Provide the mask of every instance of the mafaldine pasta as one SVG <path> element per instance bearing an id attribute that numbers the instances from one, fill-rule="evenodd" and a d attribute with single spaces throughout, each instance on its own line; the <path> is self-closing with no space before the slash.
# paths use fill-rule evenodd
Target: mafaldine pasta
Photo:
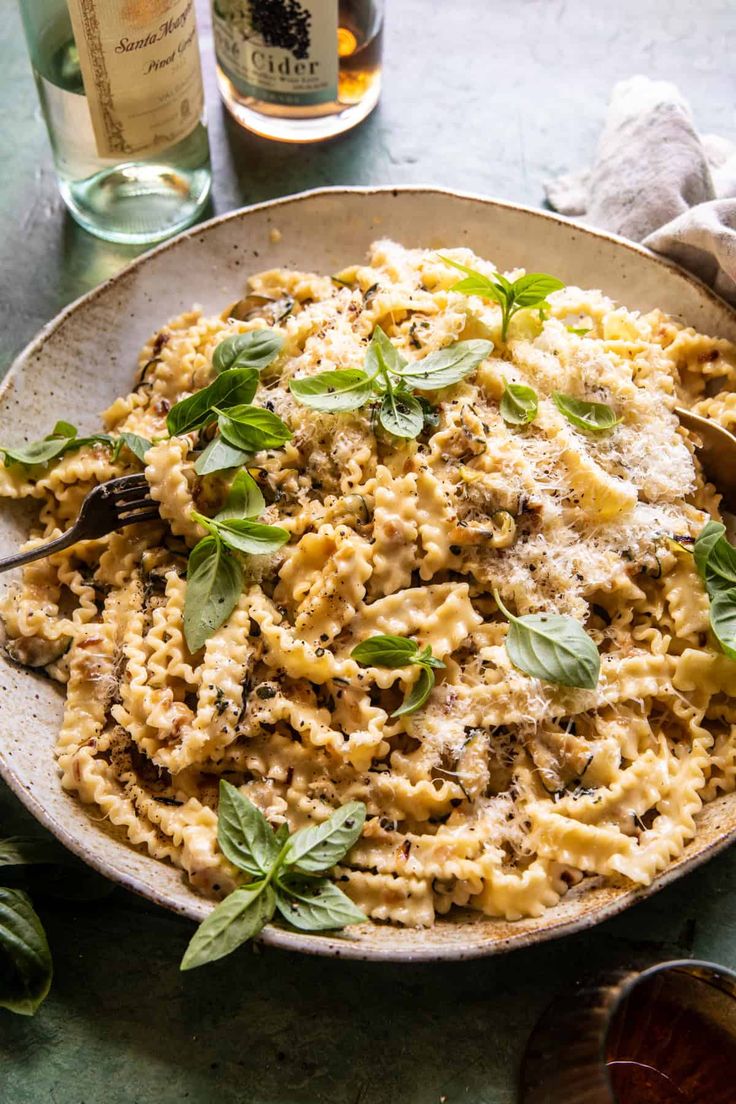
<path id="1" fill-rule="evenodd" d="M 731 344 L 684 328 L 659 311 L 642 313 L 617 306 L 602 293 L 567 286 L 511 318 L 504 341 L 499 302 L 453 287 L 462 276 L 443 257 L 491 277 L 496 268 L 463 247 L 437 254 L 380 240 L 367 260 L 333 276 L 270 270 L 249 280 L 251 302 L 286 304 L 282 317 L 206 317 L 195 309 L 163 325 L 142 351 L 136 384 L 103 415 L 107 434 L 135 433 L 147 443 L 141 457 L 102 441 L 67 450 L 44 466 L 6 461 L 0 473 L 2 495 L 36 500 L 39 515 L 29 545 L 54 537 L 74 523 L 85 495 L 102 480 L 144 471 L 162 520 L 125 528 L 32 563 L 3 602 L 8 654 L 66 684 L 66 709 L 57 747 L 62 786 L 126 832 L 131 843 L 183 869 L 199 892 L 220 898 L 241 878 L 217 848 L 218 780 L 236 784 L 275 827 L 286 822 L 292 830 L 323 821 L 341 804 L 358 799 L 368 807 L 363 835 L 334 874 L 347 894 L 374 920 L 426 927 L 458 906 L 509 920 L 540 915 L 591 875 L 646 886 L 694 837 L 701 805 L 736 787 L 736 665 L 711 632 L 708 598 L 691 550 L 708 519 L 719 520 L 719 495 L 704 479 L 691 440 L 673 411 L 681 403 L 732 429 L 736 424 L 736 354 Z M 221 508 L 237 470 L 194 471 L 213 427 L 169 436 L 166 417 L 174 405 L 214 380 L 213 353 L 226 338 L 266 327 L 283 337 L 281 352 L 261 372 L 253 403 L 279 415 L 292 437 L 243 461 L 266 500 L 260 523 L 286 530 L 285 544 L 266 555 L 236 553 L 244 583 L 228 617 L 192 652 L 184 630 L 189 552 L 206 534 L 195 513 L 211 519 Z M 487 354 L 457 384 L 422 392 L 426 417 L 415 437 L 394 437 L 376 418 L 376 399 L 350 411 L 322 412 L 298 400 L 288 383 L 324 372 L 362 368 L 376 327 L 411 364 L 461 341 L 487 342 Z M 509 616 L 555 615 L 577 621 L 600 655 L 600 676 L 591 688 L 544 680 L 513 662 Z M 415 686 L 422 668 L 363 665 L 350 655 L 357 644 L 381 634 L 412 639 L 442 664 L 421 708 L 393 715 Z M 531 389 L 539 406 L 530 421 L 504 419 L 501 397 L 515 385 Z M 589 427 L 566 416 L 559 394 L 614 411 L 611 425 Z"/>

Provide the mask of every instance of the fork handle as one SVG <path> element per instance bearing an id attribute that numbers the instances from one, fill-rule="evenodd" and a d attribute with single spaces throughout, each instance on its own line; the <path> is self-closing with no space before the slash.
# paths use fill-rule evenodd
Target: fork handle
<path id="1" fill-rule="evenodd" d="M 77 533 L 78 527 L 74 526 L 55 539 L 25 551 L 0 560 L 0 573 L 23 565 L 69 547 L 80 539 Z"/>

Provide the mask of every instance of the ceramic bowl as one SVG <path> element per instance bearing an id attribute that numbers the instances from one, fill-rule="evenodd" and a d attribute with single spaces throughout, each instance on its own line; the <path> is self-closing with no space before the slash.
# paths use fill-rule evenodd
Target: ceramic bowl
<path id="1" fill-rule="evenodd" d="M 59 417 L 71 418 L 83 431 L 98 427 L 98 413 L 130 385 L 139 348 L 160 324 L 195 303 L 214 314 L 238 297 L 250 272 L 281 265 L 330 273 L 362 258 L 373 239 L 388 236 L 408 246 L 441 247 L 468 245 L 506 270 L 517 266 L 553 273 L 566 282 L 601 289 L 625 305 L 646 310 L 657 306 L 704 332 L 736 339 L 736 314 L 693 278 L 645 249 L 542 212 L 466 194 L 411 188 L 323 189 L 236 211 L 199 226 L 154 250 L 66 309 L 39 334 L 12 366 L 0 394 L 0 441 L 42 437 Z M 198 921 L 212 906 L 189 889 L 180 871 L 133 848 L 113 827 L 61 790 L 52 753 L 62 712 L 62 692 L 48 681 L 2 660 L 0 731 L 0 774 L 23 803 L 60 841 L 103 874 L 156 903 Z M 380 960 L 460 959 L 499 953 L 591 926 L 649 895 L 725 846 L 736 834 L 735 793 L 712 802 L 699 814 L 697 835 L 684 852 L 650 887 L 635 889 L 588 878 L 540 918 L 511 922 L 462 914 L 422 931 L 367 924 L 334 936 L 302 934 L 270 925 L 261 936 L 265 943 L 310 953 Z M 0 516 L 0 555 L 11 553 L 25 536 L 25 507 L 9 505 Z"/>

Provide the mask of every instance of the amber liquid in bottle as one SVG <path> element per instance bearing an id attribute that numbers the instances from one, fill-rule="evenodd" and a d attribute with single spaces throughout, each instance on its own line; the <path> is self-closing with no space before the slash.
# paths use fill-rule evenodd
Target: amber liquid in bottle
<path id="1" fill-rule="evenodd" d="M 368 115 L 378 103 L 381 85 L 383 22 L 383 0 L 338 0 L 336 20 L 336 39 L 330 38 L 328 49 L 335 52 L 331 60 L 336 69 L 333 91 L 319 102 L 303 102 L 306 98 L 295 81 L 293 93 L 288 90 L 288 73 L 301 67 L 308 72 L 311 55 L 298 48 L 290 55 L 269 53 L 268 46 L 252 50 L 247 39 L 237 40 L 236 24 L 219 16 L 216 0 L 213 12 L 217 58 L 217 75 L 221 94 L 229 111 L 241 125 L 263 136 L 285 141 L 303 142 L 316 141 L 333 136 L 353 127 Z M 269 81 L 274 72 L 285 71 L 287 75 L 278 91 L 257 88 L 258 74 L 253 74 L 254 60 Z M 246 70 L 248 79 L 241 79 Z M 277 27 L 274 38 L 279 39 Z"/>
<path id="2" fill-rule="evenodd" d="M 636 987 L 616 1014 L 607 1041 L 606 1065 L 616 1104 L 732 1104 L 736 1099 L 736 1001 L 718 990 L 686 975 L 656 976 Z"/>

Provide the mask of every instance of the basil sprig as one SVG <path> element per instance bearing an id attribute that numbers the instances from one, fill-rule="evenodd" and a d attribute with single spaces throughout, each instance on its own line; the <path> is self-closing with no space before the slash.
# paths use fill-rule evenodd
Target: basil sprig
<path id="1" fill-rule="evenodd" d="M 284 337 L 276 331 L 269 329 L 261 329 L 242 334 L 232 335 L 218 344 L 214 351 L 212 361 L 213 370 L 218 374 L 236 368 L 252 368 L 260 370 L 272 363 L 284 345 Z"/>
<path id="2" fill-rule="evenodd" d="M 693 548 L 695 565 L 704 582 L 709 599 L 711 628 L 723 652 L 732 659 L 736 661 L 736 548 L 729 543 L 725 536 L 725 525 L 710 520 L 699 535 Z"/>
<path id="3" fill-rule="evenodd" d="M 4 466 L 8 467 L 15 463 L 29 467 L 48 464 L 52 460 L 60 457 L 67 452 L 91 445 L 102 444 L 115 449 L 116 439 L 107 434 L 96 434 L 80 437 L 75 426 L 65 421 L 58 421 L 51 432 L 41 440 L 18 446 L 0 446 L 0 453 L 3 457 Z"/>
<path id="4" fill-rule="evenodd" d="M 360 836 L 365 818 L 365 804 L 354 801 L 338 808 L 325 823 L 289 834 L 285 825 L 276 833 L 263 815 L 238 789 L 223 779 L 219 786 L 218 842 L 224 857 L 255 880 L 236 889 L 203 921 L 189 944 L 181 963 L 181 970 L 188 970 L 222 958 L 259 933 L 278 911 L 289 924 L 302 930 L 320 931 L 338 929 L 368 919 L 329 878 L 322 876 L 344 857 Z"/>
<path id="5" fill-rule="evenodd" d="M 433 424 L 434 411 L 424 399 L 413 395 L 412 391 L 435 391 L 456 384 L 472 372 L 491 352 L 493 343 L 482 340 L 473 340 L 458 342 L 410 363 L 401 355 L 380 326 L 376 326 L 365 356 L 363 369 L 340 369 L 292 380 L 288 383 L 292 394 L 303 405 L 325 412 L 339 413 L 359 409 L 371 402 L 376 402 L 376 419 L 389 434 L 402 439 L 414 439 L 427 424 Z"/>
<path id="6" fill-rule="evenodd" d="M 434 656 L 429 645 L 421 650 L 415 640 L 387 634 L 379 634 L 363 641 L 350 651 L 351 656 L 363 667 L 378 666 L 393 669 L 413 665 L 419 667 L 419 674 L 411 690 L 402 703 L 390 716 L 397 717 L 414 713 L 425 704 L 435 684 L 434 669 L 443 669 L 446 665 Z"/>
<path id="7" fill-rule="evenodd" d="M 538 412 L 538 397 L 534 389 L 526 385 L 511 383 L 504 379 L 504 391 L 501 399 L 500 408 L 501 416 L 506 423 L 513 425 L 526 425 L 534 421 Z"/>
<path id="8" fill-rule="evenodd" d="M 510 320 L 519 310 L 532 308 L 541 309 L 548 308 L 547 296 L 565 286 L 559 279 L 543 273 L 529 273 L 512 282 L 498 272 L 488 276 L 440 254 L 442 261 L 466 274 L 464 279 L 453 285 L 450 290 L 494 300 L 500 305 L 502 314 L 501 339 L 506 342 Z"/>
<path id="9" fill-rule="evenodd" d="M 573 425 L 588 432 L 597 433 L 608 431 L 619 424 L 622 420 L 608 404 L 582 400 L 570 395 L 555 391 L 552 396 L 554 402 L 560 412 Z"/>
<path id="10" fill-rule="evenodd" d="M 596 689 L 600 673 L 600 657 L 595 644 L 576 619 L 568 616 L 553 614 L 538 614 L 515 617 L 504 605 L 498 592 L 494 590 L 494 598 L 500 610 L 510 623 L 505 644 L 509 657 L 514 665 L 525 673 L 550 683 L 584 689 Z"/>
<path id="11" fill-rule="evenodd" d="M 255 555 L 267 554 L 277 550 L 289 540 L 289 532 L 279 527 L 261 524 L 253 520 L 264 510 L 265 504 L 261 491 L 247 471 L 240 471 L 235 477 L 222 510 L 212 519 L 194 510 L 191 517 L 209 532 L 193 549 L 189 557 L 184 612 L 184 633 L 189 651 L 195 652 L 204 645 L 209 636 L 227 620 L 237 603 L 243 587 L 242 565 L 233 552 Z"/>
<path id="12" fill-rule="evenodd" d="M 30 467 L 48 464 L 51 460 L 59 458 L 68 452 L 99 444 L 111 449 L 113 461 L 117 459 L 124 445 L 142 461 L 147 449 L 151 447 L 151 442 L 135 433 L 124 431 L 117 438 L 105 433 L 92 434 L 80 437 L 76 426 L 63 420 L 56 423 L 51 433 L 42 439 L 25 445 L 9 447 L 0 447 L 5 467 L 15 463 Z"/>

